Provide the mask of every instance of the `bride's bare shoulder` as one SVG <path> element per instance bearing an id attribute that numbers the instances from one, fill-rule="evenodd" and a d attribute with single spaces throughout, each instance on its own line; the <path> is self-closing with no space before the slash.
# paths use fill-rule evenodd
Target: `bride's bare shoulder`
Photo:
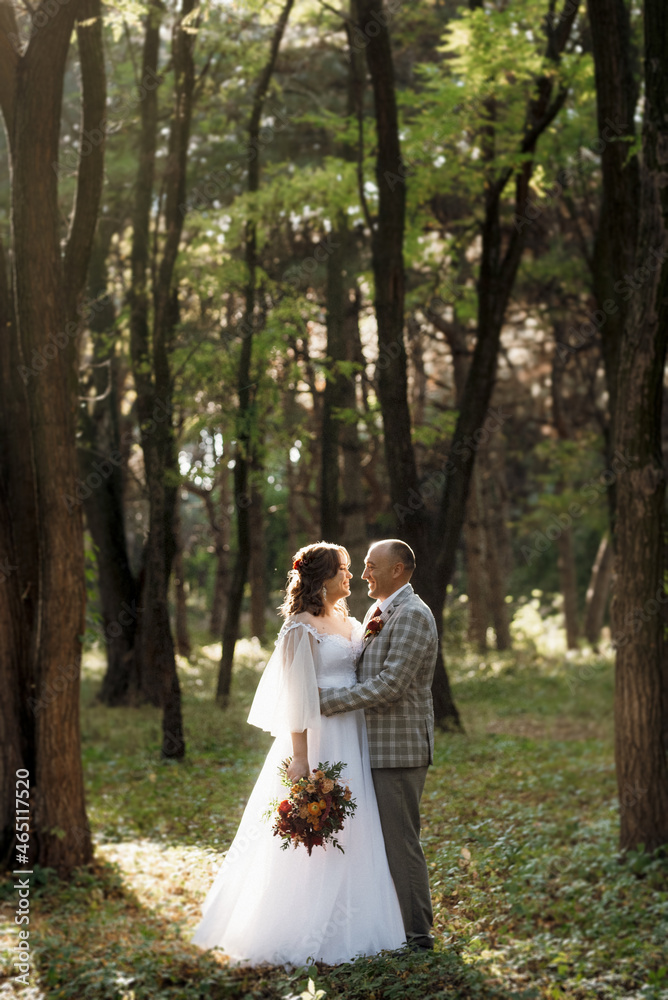
<path id="1" fill-rule="evenodd" d="M 317 624 L 318 620 L 314 615 L 308 612 L 302 612 L 290 615 L 286 618 L 282 627 L 283 631 L 292 631 L 295 625 L 301 625 L 306 627 L 309 632 L 316 632 L 320 631 Z"/>
<path id="2" fill-rule="evenodd" d="M 290 615 L 284 620 L 286 624 L 295 622 L 299 623 L 314 624 L 319 620 L 312 613 L 304 611 L 302 612 Z"/>
<path id="3" fill-rule="evenodd" d="M 316 624 L 317 618 L 313 615 L 307 612 L 300 613 L 288 616 L 285 620 L 281 630 L 281 635 L 301 633 L 304 630 L 316 640 L 319 642 L 320 630 Z M 297 630 L 297 626 L 303 627 Z"/>

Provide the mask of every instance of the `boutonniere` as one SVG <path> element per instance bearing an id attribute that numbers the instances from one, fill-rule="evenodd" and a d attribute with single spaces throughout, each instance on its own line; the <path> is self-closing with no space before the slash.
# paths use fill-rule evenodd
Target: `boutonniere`
<path id="1" fill-rule="evenodd" d="M 371 638 L 376 635 L 382 630 L 384 622 L 381 617 L 370 618 L 363 637 L 364 641 Z"/>

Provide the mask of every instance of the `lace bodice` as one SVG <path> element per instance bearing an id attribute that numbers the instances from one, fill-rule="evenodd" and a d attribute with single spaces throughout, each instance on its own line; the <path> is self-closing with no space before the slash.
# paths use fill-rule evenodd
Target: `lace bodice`
<path id="1" fill-rule="evenodd" d="M 287 621 L 282 628 L 277 642 L 290 630 L 298 628 L 305 629 L 317 639 L 319 655 L 315 662 L 317 682 L 319 687 L 350 686 L 356 682 L 356 663 L 362 648 L 363 625 L 355 619 L 351 619 L 353 627 L 350 639 L 338 634 L 319 631 L 316 627 L 307 622 Z"/>
<path id="2" fill-rule="evenodd" d="M 352 620 L 353 627 L 350 639 L 338 634 L 321 632 L 311 623 L 289 619 L 284 624 L 276 641 L 275 649 L 260 679 L 248 718 L 249 723 L 277 735 L 282 731 L 301 732 L 305 729 L 318 729 L 322 723 L 318 688 L 352 686 L 356 681 L 356 661 L 362 647 L 363 626 L 357 620 Z"/>

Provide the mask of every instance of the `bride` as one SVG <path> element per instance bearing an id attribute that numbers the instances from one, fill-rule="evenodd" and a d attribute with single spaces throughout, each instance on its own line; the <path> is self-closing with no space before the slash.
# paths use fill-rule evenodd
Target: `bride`
<path id="1" fill-rule="evenodd" d="M 348 614 L 346 598 L 350 593 L 349 555 L 344 548 L 328 543 L 318 543 L 301 548 L 294 560 L 281 613 L 286 616 L 273 653 L 260 680 L 247 721 L 276 736 L 249 799 L 236 834 L 202 906 L 202 918 L 191 940 L 203 948 L 221 948 L 233 961 L 248 965 L 276 964 L 303 965 L 310 961 L 336 964 L 404 945 L 405 935 L 398 900 L 388 866 L 371 773 L 363 709 L 328 717 L 320 715 L 318 687 L 352 686 L 356 681 L 355 663 L 362 644 L 362 625 Z M 288 775 L 293 781 L 312 772 L 320 762 L 345 762 L 342 778 L 349 785 L 358 807 L 337 837 L 345 853 L 333 848 L 315 847 L 310 858 L 303 846 L 283 851 L 266 815 L 271 800 L 286 796 L 278 771 L 280 763 L 292 755 Z"/>

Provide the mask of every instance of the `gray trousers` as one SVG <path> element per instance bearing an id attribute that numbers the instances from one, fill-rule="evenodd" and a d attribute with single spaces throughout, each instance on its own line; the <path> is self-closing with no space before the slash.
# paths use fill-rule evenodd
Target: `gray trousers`
<path id="1" fill-rule="evenodd" d="M 420 823 L 419 806 L 428 768 L 427 764 L 423 767 L 393 768 L 371 768 L 390 871 L 396 888 L 408 944 L 420 947 L 434 947 L 431 932 L 433 918 L 427 866 L 420 843 Z"/>

